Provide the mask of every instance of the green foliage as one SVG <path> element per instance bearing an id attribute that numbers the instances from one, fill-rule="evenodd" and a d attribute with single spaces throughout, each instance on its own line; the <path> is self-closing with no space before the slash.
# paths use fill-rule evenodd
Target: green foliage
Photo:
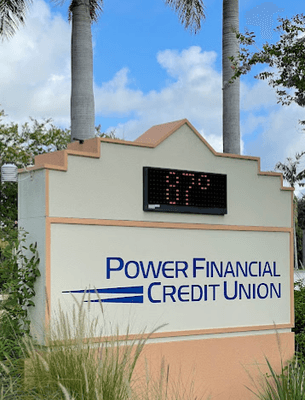
<path id="1" fill-rule="evenodd" d="M 291 187 L 295 188 L 296 184 L 301 187 L 305 187 L 305 183 L 301 182 L 305 179 L 305 170 L 300 171 L 299 166 L 302 157 L 304 156 L 305 152 L 301 152 L 296 154 L 295 159 L 288 157 L 286 163 L 279 162 L 275 165 L 275 169 L 280 171 L 283 175 L 284 180 L 285 180 L 289 183 Z M 298 200 L 295 195 L 293 200 L 294 216 L 294 252 L 295 260 L 294 264 L 296 269 L 300 266 L 300 263 L 302 259 L 302 252 L 303 254 L 302 245 L 302 231 L 299 226 L 298 221 Z"/>
<path id="2" fill-rule="evenodd" d="M 305 286 L 302 281 L 298 281 L 295 285 L 294 296 L 295 321 L 295 327 L 292 329 L 295 333 L 295 342 L 296 350 L 301 356 L 305 361 Z"/>
<path id="3" fill-rule="evenodd" d="M 299 225 L 302 230 L 305 230 L 305 195 L 302 196 L 302 197 L 298 199 L 298 219 Z"/>
<path id="4" fill-rule="evenodd" d="M 298 222 L 298 220 L 296 220 L 296 232 L 297 250 L 297 256 L 299 269 L 301 266 L 301 265 L 303 258 L 303 231 L 300 226 Z"/>
<path id="5" fill-rule="evenodd" d="M 261 373 L 261 381 L 259 384 L 253 381 L 256 390 L 249 389 L 258 399 L 263 400 L 305 400 L 305 366 L 303 362 L 296 357 L 293 361 L 289 362 L 287 366 L 281 365 L 281 370 L 278 374 L 266 358 L 266 362 L 268 367 L 268 373 L 266 374 Z"/>
<path id="6" fill-rule="evenodd" d="M 147 340 L 151 335 L 139 334 L 137 339 L 131 338 L 128 331 L 121 337 L 118 330 L 107 336 L 105 330 L 101 333 L 99 324 L 104 320 L 103 310 L 101 306 L 101 315 L 91 322 L 87 321 L 90 313 L 90 302 L 85 309 L 83 300 L 74 307 L 71 314 L 65 313 L 59 308 L 57 318 L 53 318 L 52 325 L 46 332 L 46 340 L 47 346 L 39 346 L 30 337 L 25 337 L 23 349 L 25 361 L 23 395 L 19 395 L 21 399 L 100 400 L 194 400 L 203 398 L 193 395 L 192 388 L 181 388 L 180 382 L 176 385 L 170 381 L 168 370 L 162 360 L 160 371 L 160 378 L 155 380 L 148 375 L 142 379 L 139 375 L 135 376 L 135 369 Z M 3 399 L 1 397 L 1 383 L 0 386 L 0 400 L 5 400 L 20 391 L 20 381 L 7 386 Z M 9 374 L 9 369 L 2 365 L 2 375 Z M 91 337 L 100 337 L 101 341 L 93 344 Z"/>
<path id="7" fill-rule="evenodd" d="M 131 383 L 135 366 L 146 342 L 144 335 L 139 335 L 139 339 L 130 339 L 127 330 L 124 341 L 119 339 L 119 331 L 103 339 L 93 347 L 90 338 L 101 337 L 102 333 L 99 329 L 99 322 L 104 319 L 103 315 L 96 318 L 91 322 L 87 321 L 90 314 L 90 302 L 85 309 L 83 299 L 73 310 L 70 316 L 59 308 L 57 318 L 53 318 L 52 325 L 46 333 L 46 341 L 48 347 L 39 351 L 32 340 L 25 340 L 27 357 L 26 378 L 28 388 L 32 388 L 43 399 L 47 393 L 62 393 L 77 399 L 125 400 L 130 398 L 132 390 Z"/>
<path id="8" fill-rule="evenodd" d="M 280 171 L 283 175 L 284 179 L 289 183 L 291 187 L 295 188 L 296 183 L 297 184 L 302 187 L 304 187 L 305 183 L 300 182 L 305 178 L 305 170 L 299 171 L 299 165 L 301 161 L 301 158 L 304 156 L 305 152 L 300 152 L 302 153 L 296 153 L 294 161 L 292 158 L 288 157 L 287 159 L 287 163 L 278 162 L 275 166 L 275 169 Z"/>
<path id="9" fill-rule="evenodd" d="M 35 294 L 34 286 L 36 279 L 41 275 L 38 268 L 39 260 L 36 245 L 31 244 L 29 247 L 25 247 L 26 234 L 21 232 L 18 239 L 11 240 L 3 250 L 3 259 L 0 269 L 0 275 L 4 282 L 2 288 L 2 292 L 6 294 L 8 298 L 1 302 L 0 331 L 0 360 L 5 360 L 6 358 L 17 359 L 22 356 L 22 349 L 20 345 L 21 338 L 29 334 L 29 330 L 30 322 L 28 318 L 28 307 L 35 306 L 32 299 Z"/>
<path id="10" fill-rule="evenodd" d="M 278 42 L 274 44 L 265 43 L 261 51 L 255 52 L 251 52 L 249 48 L 255 44 L 255 36 L 253 32 L 246 32 L 245 34 L 237 33 L 237 37 L 242 47 L 237 58 L 231 57 L 232 68 L 236 71 L 232 79 L 233 80 L 240 76 L 249 72 L 254 65 L 259 64 L 266 64 L 270 67 L 275 67 L 275 71 L 265 71 L 255 76 L 257 79 L 267 80 L 269 85 L 276 89 L 279 104 L 288 105 L 293 102 L 303 107 L 305 106 L 305 37 L 298 37 L 305 32 L 305 16 L 302 14 L 298 14 L 290 19 L 278 18 L 280 23 L 274 31 L 280 32 L 280 38 Z M 305 121 L 299 121 L 304 126 Z"/>
<path id="11" fill-rule="evenodd" d="M 303 260 L 303 232 L 305 229 L 305 195 L 304 195 L 300 198 L 298 198 L 298 208 L 297 229 L 297 236 L 298 254 L 299 260 Z"/>

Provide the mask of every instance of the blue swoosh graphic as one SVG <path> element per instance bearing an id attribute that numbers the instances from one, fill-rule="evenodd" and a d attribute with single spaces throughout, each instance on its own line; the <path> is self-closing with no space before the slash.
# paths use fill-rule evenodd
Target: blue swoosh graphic
<path id="1" fill-rule="evenodd" d="M 143 303 L 143 296 L 131 296 L 127 297 L 115 298 L 102 299 L 98 299 L 90 300 L 90 302 L 99 302 L 116 303 Z M 89 302 L 88 300 L 83 301 L 85 302 Z"/>
<path id="2" fill-rule="evenodd" d="M 128 287 L 120 287 L 112 288 L 94 289 L 78 290 L 62 291 L 63 294 L 72 293 L 98 293 L 119 294 L 143 294 L 143 286 L 132 286 Z"/>

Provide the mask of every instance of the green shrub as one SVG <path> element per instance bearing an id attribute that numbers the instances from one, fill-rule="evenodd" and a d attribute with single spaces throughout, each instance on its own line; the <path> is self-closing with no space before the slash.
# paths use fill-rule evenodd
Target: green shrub
<path id="1" fill-rule="evenodd" d="M 305 361 L 305 286 L 302 281 L 298 281 L 295 285 L 294 296 L 295 320 L 295 327 L 292 329 L 295 333 L 295 344 L 296 350 L 299 354 L 299 357 Z"/>
<path id="2" fill-rule="evenodd" d="M 29 334 L 30 326 L 30 322 L 28 318 L 28 307 L 35 306 L 32 298 L 35 294 L 34 287 L 35 282 L 40 273 L 38 268 L 39 260 L 38 254 L 36 246 L 32 244 L 27 247 L 25 244 L 27 234 L 20 232 L 19 238 L 13 239 L 3 248 L 1 270 L 5 277 L 2 292 L 7 295 L 7 299 L 2 301 L 0 307 L 0 362 L 7 359 L 16 360 L 23 356 L 21 345 L 22 337 Z"/>
<path id="3" fill-rule="evenodd" d="M 258 399 L 263 400 L 305 400 L 305 367 L 304 362 L 296 357 L 293 361 L 289 362 L 287 366 L 281 365 L 281 372 L 277 375 L 267 358 L 266 361 L 269 370 L 267 374 L 261 373 L 261 379 L 259 383 L 255 382 L 252 378 L 256 390 L 249 389 Z"/>
<path id="4" fill-rule="evenodd" d="M 128 331 L 122 337 L 117 330 L 105 338 L 105 331 L 101 332 L 97 322 L 104 321 L 103 313 L 90 323 L 88 317 L 90 310 L 90 302 L 85 309 L 83 301 L 73 308 L 72 314 L 65 313 L 59 308 L 57 318 L 52 318 L 52 326 L 46 333 L 46 345 L 39 345 L 29 336 L 24 336 L 23 356 L 25 360 L 24 365 L 24 377 L 20 376 L 19 381 L 7 381 L 6 387 L 1 398 L 1 383 L 0 387 L 0 400 L 24 399 L 63 400 L 193 400 L 202 398 L 194 395 L 192 386 L 184 388 L 179 380 L 173 382 L 169 377 L 169 367 L 162 361 L 159 378 L 150 378 L 148 370 L 140 371 L 140 375 L 134 376 L 134 371 L 146 342 L 150 335 L 139 334 L 137 339 L 131 338 Z M 2 374 L 9 371 L 8 367 L 2 365 Z M 92 341 L 92 337 L 103 338 L 97 342 Z"/>
<path id="5" fill-rule="evenodd" d="M 100 332 L 98 326 L 99 321 L 103 320 L 103 314 L 90 323 L 87 318 L 90 313 L 81 302 L 78 307 L 73 309 L 72 315 L 65 314 L 60 308 L 56 319 L 52 319 L 52 326 L 46 333 L 46 339 L 47 347 L 40 348 L 30 339 L 25 340 L 27 359 L 25 370 L 25 381 L 28 389 L 34 390 L 38 397 L 43 399 L 51 393 L 56 394 L 61 398 L 68 398 L 92 400 L 124 400 L 131 399 L 132 393 L 132 381 L 134 369 L 147 339 L 141 334 L 138 339 L 130 339 L 128 332 L 124 333 L 125 339 L 121 339 L 118 331 L 113 333 L 108 337 L 104 337 L 97 343 L 93 343 L 91 338 L 104 336 L 106 332 Z"/>

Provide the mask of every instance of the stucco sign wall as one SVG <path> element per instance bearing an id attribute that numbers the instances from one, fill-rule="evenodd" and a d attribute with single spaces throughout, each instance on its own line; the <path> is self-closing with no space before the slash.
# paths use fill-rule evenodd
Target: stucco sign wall
<path id="1" fill-rule="evenodd" d="M 126 327 L 129 323 L 130 314 L 136 316 L 137 323 L 133 328 L 134 333 L 145 325 L 151 327 L 159 322 L 166 323 L 163 331 L 177 331 L 233 328 L 267 326 L 290 324 L 290 285 L 289 256 L 289 232 L 227 231 L 196 229 L 176 229 L 116 226 L 95 226 L 67 224 L 54 224 L 51 233 L 51 257 L 53 267 L 51 273 L 51 297 L 54 302 L 71 299 L 70 292 L 80 299 L 87 292 L 84 300 L 92 303 L 91 312 L 98 315 L 100 308 L 97 303 L 100 297 L 106 304 L 105 309 L 109 312 L 115 311 L 115 322 Z M 270 249 L 280 249 L 270 257 Z"/>
<path id="2" fill-rule="evenodd" d="M 249 349 L 253 350 L 251 335 L 258 335 L 267 343 L 266 335 L 274 335 L 274 328 L 287 345 L 288 352 L 293 351 L 293 253 L 292 189 L 283 187 L 282 174 L 261 171 L 259 158 L 216 153 L 186 119 L 153 127 L 133 142 L 95 138 L 80 144 L 76 142 L 69 145 L 67 150 L 36 157 L 31 179 L 22 179 L 27 172 L 21 171 L 22 178 L 19 183 L 19 222 L 30 234 L 29 240 L 38 242 L 42 275 L 37 286 L 36 307 L 31 313 L 32 322 L 37 329 L 50 319 L 60 303 L 67 311 L 73 303 L 72 295 L 90 305 L 90 318 L 99 315 L 101 300 L 113 325 L 118 325 L 123 333 L 129 325 L 132 333 L 136 334 L 145 327 L 149 330 L 160 324 L 166 324 L 152 336 L 163 341 L 176 338 L 208 340 L 218 334 L 230 344 L 234 334 L 249 340 Z"/>

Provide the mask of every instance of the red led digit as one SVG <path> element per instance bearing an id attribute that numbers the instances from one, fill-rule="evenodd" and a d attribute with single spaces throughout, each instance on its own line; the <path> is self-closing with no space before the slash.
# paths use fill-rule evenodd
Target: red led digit
<path id="1" fill-rule="evenodd" d="M 179 176 L 177 176 L 175 172 L 172 171 L 168 173 L 170 176 L 167 175 L 166 178 L 166 183 L 169 184 L 167 188 L 166 189 L 166 199 L 172 201 L 169 201 L 169 204 L 176 204 L 176 203 L 179 199 L 179 190 L 177 187 L 178 184 L 179 186 Z M 170 181 L 171 178 L 171 183 Z"/>
<path id="2" fill-rule="evenodd" d="M 198 177 L 198 182 L 197 182 L 200 187 L 201 190 L 206 190 L 209 185 L 210 187 L 210 179 L 207 179 L 205 178 L 207 178 L 207 175 L 202 175 L 202 173 L 200 177 Z M 206 181 L 206 185 L 204 186 L 203 187 L 204 183 L 200 180 L 203 178 L 206 179 Z"/>
<path id="3" fill-rule="evenodd" d="M 207 178 L 207 175 L 205 175 L 198 176 L 198 175 L 196 177 L 194 173 L 183 173 L 182 175 L 189 177 L 189 181 L 186 184 L 187 189 L 185 189 L 185 205 L 189 205 L 189 200 L 190 190 L 195 189 L 196 191 L 196 187 L 198 187 L 202 190 L 206 190 L 209 185 L 210 180 L 205 178 Z M 204 184 L 203 179 L 207 180 L 206 181 L 206 184 Z"/>

